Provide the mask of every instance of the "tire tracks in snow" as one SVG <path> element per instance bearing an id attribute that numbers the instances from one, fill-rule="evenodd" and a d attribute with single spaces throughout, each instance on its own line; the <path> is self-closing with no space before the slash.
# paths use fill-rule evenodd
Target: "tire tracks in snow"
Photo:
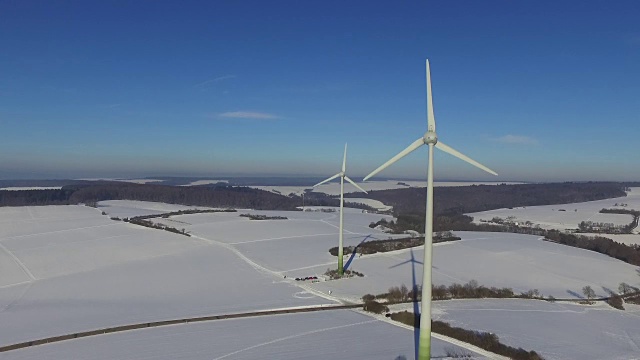
<path id="1" fill-rule="evenodd" d="M 1 249 L 11 257 L 14 261 L 30 279 L 30 281 L 36 281 L 37 279 L 31 272 L 25 264 L 7 248 L 0 242 L 0 249 Z"/>

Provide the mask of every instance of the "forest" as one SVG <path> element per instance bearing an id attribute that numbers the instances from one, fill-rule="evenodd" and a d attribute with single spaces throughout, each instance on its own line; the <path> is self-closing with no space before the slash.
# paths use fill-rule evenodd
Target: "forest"
<path id="1" fill-rule="evenodd" d="M 477 185 L 454 187 L 434 187 L 434 214 L 459 214 L 484 211 L 501 208 L 574 203 L 626 196 L 625 190 L 626 184 L 610 182 L 587 182 L 581 183 L 568 182 L 562 183 L 499 185 Z M 394 207 L 394 215 L 403 214 L 425 214 L 426 188 L 404 188 L 388 190 L 372 191 L 366 197 L 377 200 Z M 344 197 L 361 197 L 361 194 L 349 193 Z"/>
<path id="2" fill-rule="evenodd" d="M 230 187 L 226 186 L 212 187 L 187 187 L 116 182 L 91 185 L 69 185 L 57 190 L 36 190 L 0 191 L 0 206 L 55 205 L 90 203 L 106 200 L 132 200 L 158 202 L 195 206 L 201 206 L 227 208 L 250 208 L 264 210 L 292 210 L 301 205 L 301 200 L 247 187 Z"/>

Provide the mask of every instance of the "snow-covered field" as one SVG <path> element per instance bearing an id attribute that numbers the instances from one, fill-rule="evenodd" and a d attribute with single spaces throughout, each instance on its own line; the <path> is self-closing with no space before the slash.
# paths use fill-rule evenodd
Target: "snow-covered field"
<path id="1" fill-rule="evenodd" d="M 193 235 L 231 245 L 242 253 L 263 266 L 283 276 L 295 269 L 313 267 L 319 264 L 330 264 L 337 263 L 336 257 L 330 255 L 328 250 L 337 245 L 339 222 L 339 212 L 328 213 L 307 211 L 305 212 L 240 210 L 236 213 L 195 214 L 175 216 L 165 219 L 153 219 L 153 221 L 186 230 Z M 392 235 L 370 228 L 369 224 L 384 218 L 391 221 L 392 216 L 364 213 L 358 209 L 345 208 L 344 239 L 345 246 L 355 246 L 364 240 L 383 239 L 394 237 L 405 237 L 408 235 Z M 258 221 L 238 216 L 242 214 L 260 214 L 287 217 L 287 220 L 272 220 Z M 323 275 L 325 268 L 305 275 Z"/>
<path id="2" fill-rule="evenodd" d="M 546 296 L 550 295 L 559 298 L 578 298 L 582 296 L 582 288 L 587 285 L 591 286 L 599 296 L 607 295 L 606 289 L 617 290 L 619 283 L 624 282 L 640 287 L 640 280 L 637 267 L 598 253 L 544 241 L 535 236 L 518 234 L 502 233 L 456 232 L 463 240 L 434 245 L 433 284 L 448 285 L 476 280 L 480 285 L 513 288 L 517 293 L 537 289 Z M 355 299 L 366 293 L 379 294 L 387 291 L 389 287 L 404 284 L 411 288 L 414 274 L 418 285 L 422 283 L 423 247 L 418 247 L 411 250 L 407 249 L 393 252 L 356 257 L 351 264 L 353 269 L 364 273 L 366 277 L 316 283 L 313 288 L 323 292 L 331 291 L 336 296 Z M 323 272 L 328 264 L 321 264 L 316 267 L 299 271 L 291 271 L 289 276 L 300 276 L 304 273 Z"/>
<path id="3" fill-rule="evenodd" d="M 115 217 L 124 218 L 137 216 L 154 215 L 182 210 L 207 209 L 203 207 L 196 207 L 162 203 L 128 200 L 124 201 L 118 200 L 112 200 L 108 201 L 103 201 L 99 202 L 98 209 L 107 213 L 111 217 Z"/>
<path id="4" fill-rule="evenodd" d="M 29 208 L 0 208 L 2 223 L 0 237 L 0 345 L 75 332 L 131 323 L 212 314 L 220 314 L 274 308 L 332 303 L 260 270 L 239 258 L 233 251 L 203 240 L 110 220 L 96 209 L 79 206 L 49 206 Z"/>
<path id="5" fill-rule="evenodd" d="M 346 198 L 345 200 L 345 204 L 354 203 L 359 203 L 367 205 L 379 211 L 387 211 L 392 209 L 392 206 L 385 205 L 385 204 L 377 200 L 365 198 Z"/>
<path id="6" fill-rule="evenodd" d="M 205 323 L 196 323 L 112 334 L 51 344 L 9 352 L 2 358 L 7 360 L 38 359 L 60 360 L 75 359 L 114 359 L 129 360 L 148 359 L 165 360 L 182 359 L 186 360 L 207 359 L 213 360 L 232 359 L 277 359 L 281 360 L 370 359 L 390 360 L 399 359 L 413 359 L 414 345 L 412 331 L 392 325 L 352 311 L 343 310 L 317 313 L 280 315 L 275 316 L 214 321 Z M 449 348 L 469 354 L 471 352 L 437 339 L 433 339 L 432 351 L 434 356 L 442 357 Z"/>
<path id="7" fill-rule="evenodd" d="M 466 214 L 474 218 L 474 222 L 487 221 L 495 217 L 499 217 L 505 219 L 510 216 L 516 217 L 514 221 L 521 222 L 530 221 L 535 225 L 540 225 L 541 228 L 548 229 L 577 229 L 580 222 L 585 221 L 608 223 L 612 223 L 618 225 L 628 225 L 633 219 L 632 215 L 620 214 L 603 214 L 598 212 L 604 208 L 611 208 L 633 210 L 640 210 L 640 188 L 631 188 L 626 197 L 622 197 L 588 202 L 557 205 L 534 206 L 528 207 L 521 207 L 510 209 L 499 209 L 481 212 Z"/>
<path id="8" fill-rule="evenodd" d="M 182 185 L 180 186 L 196 186 L 213 184 L 222 183 L 228 183 L 228 180 L 213 180 L 208 179 L 204 180 L 200 180 L 194 181 L 188 184 Z"/>
<path id="9" fill-rule="evenodd" d="M 601 296 L 607 295 L 606 289 L 616 289 L 621 281 L 640 287 L 640 280 L 635 267 L 602 254 L 544 241 L 539 236 L 504 233 L 456 232 L 464 240 L 434 245 L 434 284 L 465 283 L 473 279 L 486 286 L 510 287 L 519 292 L 537 289 L 546 296 L 551 295 L 557 298 L 575 298 L 580 296 L 582 287 L 589 285 Z M 338 218 L 337 213 L 255 211 L 260 214 L 287 216 L 290 220 L 255 221 L 240 219 L 232 214 L 200 214 L 175 216 L 167 220 L 181 221 L 185 228 L 194 234 L 230 244 L 247 256 L 268 268 L 289 277 L 300 277 L 323 274 L 327 268 L 335 266 L 336 259 L 328 253 L 328 249 L 336 245 Z M 326 294 L 330 291 L 336 296 L 354 301 L 366 293 L 383 293 L 391 286 L 412 285 L 411 252 L 415 258 L 416 283 L 421 283 L 423 247 L 352 258 L 350 268 L 364 273 L 366 277 L 317 283 L 310 286 Z M 392 236 L 370 229 L 367 224 L 379 218 L 383 215 L 365 214 L 355 209 L 345 209 L 345 246 L 373 239 L 386 239 Z M 227 219 L 223 221 L 207 221 L 207 219 Z M 346 263 L 352 254 L 347 254 Z"/>
<path id="10" fill-rule="evenodd" d="M 295 277 L 320 275 L 337 262 L 327 251 L 337 245 L 339 212 L 301 212 L 240 210 L 235 213 L 205 213 L 158 218 L 153 220 L 190 232 L 191 237 L 110 220 L 111 216 L 127 217 L 174 211 L 189 208 L 174 205 L 128 201 L 99 202 L 99 209 L 82 206 L 10 207 L 0 208 L 0 345 L 117 325 L 187 317 L 358 300 L 365 293 L 385 293 L 390 286 L 421 284 L 423 248 L 357 257 L 347 253 L 346 264 L 366 277 L 312 283 L 294 281 Z M 52 359 L 96 357 L 140 359 L 146 356 L 164 359 L 180 357 L 201 359 L 257 357 L 286 359 L 315 358 L 395 358 L 402 355 L 412 359 L 413 337 L 411 332 L 347 310 L 334 312 L 232 320 L 137 331 L 76 340 L 6 353 L 15 358 L 40 358 L 44 353 Z M 637 267 L 597 253 L 543 241 L 536 236 L 502 233 L 459 232 L 462 241 L 438 244 L 434 248 L 434 284 L 464 283 L 473 279 L 486 286 L 511 287 L 517 292 L 537 288 L 542 294 L 557 297 L 580 297 L 582 286 L 589 285 L 601 296 L 609 289 L 615 290 L 621 281 L 640 287 Z M 345 246 L 393 236 L 368 227 L 371 222 L 391 217 L 345 208 Z M 252 220 L 239 216 L 244 213 L 283 216 L 288 220 Z M 538 351 L 545 349 L 544 338 L 521 346 Z M 602 345 L 624 354 L 625 348 L 612 341 Z M 500 326 L 520 326 L 505 318 Z M 439 352 L 451 344 L 434 345 Z M 332 346 L 340 338 L 342 347 Z M 588 310 L 584 322 L 592 316 Z"/>
<path id="11" fill-rule="evenodd" d="M 434 302 L 433 311 L 433 318 L 462 328 L 496 333 L 504 344 L 529 350 L 534 350 L 548 360 L 580 359 L 585 360 L 627 360 L 640 358 L 640 316 L 627 311 L 616 310 L 603 303 L 589 306 L 567 303 L 554 303 L 532 300 L 492 299 L 494 300 L 460 300 L 440 302 Z"/>
<path id="12" fill-rule="evenodd" d="M 640 235 L 636 229 L 635 233 L 631 234 L 607 234 L 587 233 L 583 233 L 580 235 L 593 236 L 600 236 L 608 238 L 620 243 L 628 245 L 640 245 Z"/>

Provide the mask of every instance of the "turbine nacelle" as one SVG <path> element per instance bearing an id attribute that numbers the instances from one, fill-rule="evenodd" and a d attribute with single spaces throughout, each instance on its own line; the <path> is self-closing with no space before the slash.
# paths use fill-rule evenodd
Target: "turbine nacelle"
<path id="1" fill-rule="evenodd" d="M 431 144 L 435 145 L 438 141 L 438 139 L 436 133 L 433 131 L 428 131 L 424 134 L 423 138 L 424 144 L 428 144 L 427 145 Z"/>

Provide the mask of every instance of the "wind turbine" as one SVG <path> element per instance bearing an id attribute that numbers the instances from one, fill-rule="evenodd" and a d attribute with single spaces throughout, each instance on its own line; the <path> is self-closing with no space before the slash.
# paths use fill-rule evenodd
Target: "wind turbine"
<path id="1" fill-rule="evenodd" d="M 338 272 L 339 276 L 343 276 L 343 224 L 344 186 L 344 180 L 346 180 L 362 192 L 367 193 L 367 192 L 359 186 L 345 174 L 346 168 L 347 144 L 345 144 L 344 154 L 342 166 L 341 171 L 333 176 L 330 177 L 313 186 L 314 188 L 320 185 L 328 182 L 336 178 L 340 177 L 340 209 L 339 232 L 338 260 Z"/>
<path id="2" fill-rule="evenodd" d="M 433 153 L 435 147 L 494 175 L 497 173 L 439 141 L 436 134 L 435 117 L 434 117 L 429 60 L 427 58 L 426 63 L 427 116 L 428 131 L 420 138 L 365 177 L 362 181 L 365 181 L 423 145 L 428 145 L 429 150 L 428 155 L 427 190 L 425 228 L 424 262 L 423 271 L 423 280 L 421 306 L 422 312 L 420 324 L 420 331 L 418 359 L 423 360 L 430 359 L 431 341 L 431 329 L 432 265 L 433 207 Z"/>

